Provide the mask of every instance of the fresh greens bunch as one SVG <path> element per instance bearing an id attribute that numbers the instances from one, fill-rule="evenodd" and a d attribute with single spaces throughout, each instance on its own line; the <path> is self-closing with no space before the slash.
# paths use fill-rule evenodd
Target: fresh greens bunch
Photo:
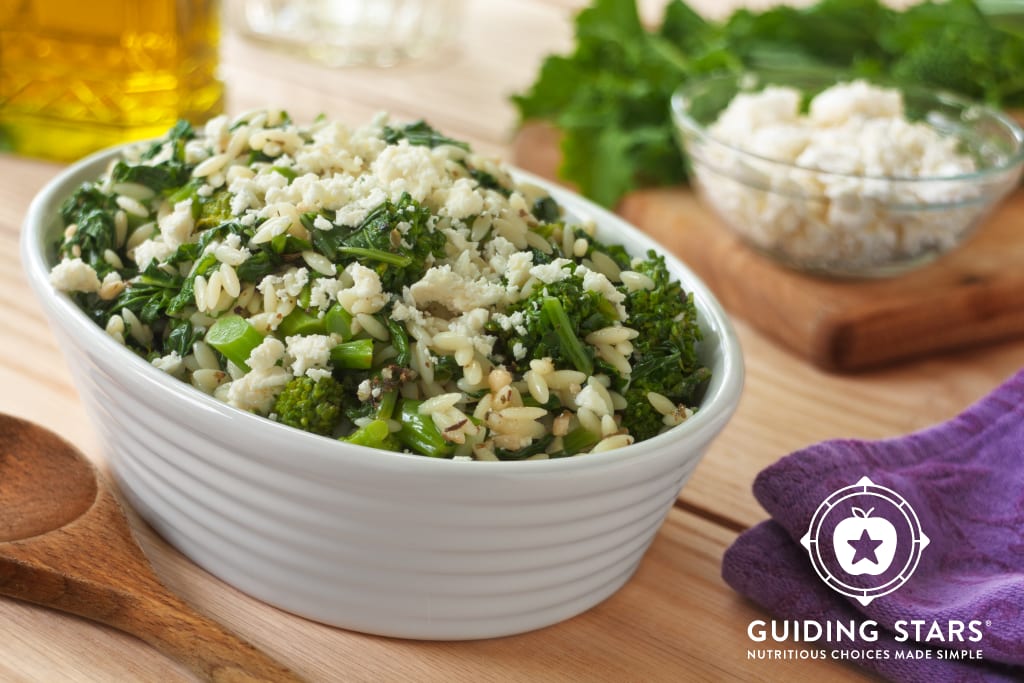
<path id="1" fill-rule="evenodd" d="M 660 27 L 647 31 L 638 15 L 635 0 L 596 0 L 576 17 L 576 46 L 572 54 L 548 56 L 531 88 L 512 98 L 522 120 L 540 119 L 553 122 L 562 133 L 562 175 L 599 203 L 612 206 L 627 192 L 641 186 L 685 182 L 686 169 L 674 140 L 668 105 L 672 92 L 688 79 L 715 72 L 786 67 L 835 72 L 839 76 L 881 77 L 899 83 L 947 89 L 1006 108 L 1024 106 L 1024 7 L 1011 0 L 957 0 L 923 2 L 900 12 L 886 7 L 878 0 L 824 0 L 808 8 L 777 7 L 760 13 L 740 9 L 722 24 L 705 20 L 680 0 L 669 0 Z"/>

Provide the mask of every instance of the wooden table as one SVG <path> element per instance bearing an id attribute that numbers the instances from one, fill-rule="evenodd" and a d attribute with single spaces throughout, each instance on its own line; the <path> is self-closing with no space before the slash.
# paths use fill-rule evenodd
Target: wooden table
<path id="1" fill-rule="evenodd" d="M 196 567 L 136 519 L 135 529 L 162 579 L 186 599 L 315 681 L 562 681 L 871 680 L 857 669 L 829 662 L 747 661 L 747 624 L 766 615 L 733 593 L 719 577 L 722 553 L 739 531 L 766 517 L 749 492 L 755 473 L 791 451 L 827 437 L 892 437 L 951 417 L 1003 381 L 1024 363 L 1024 340 L 964 353 L 921 360 L 892 369 L 855 376 L 827 376 L 781 349 L 736 319 L 747 362 L 748 381 L 738 413 L 712 448 L 671 512 L 635 577 L 620 592 L 589 612 L 567 622 L 527 635 L 479 642 L 441 643 L 385 639 L 323 626 L 277 610 L 247 597 Z M 330 70 L 268 52 L 228 33 L 224 43 L 224 76 L 230 90 L 228 109 L 233 112 L 263 105 L 285 105 L 296 120 L 309 120 L 319 113 L 360 124 L 377 111 L 390 110 L 396 117 L 426 117 L 435 127 L 470 140 L 478 149 L 508 156 L 516 118 L 506 96 L 529 85 L 544 54 L 571 46 L 570 16 L 581 0 L 490 0 L 469 3 L 461 48 L 435 59 L 388 70 Z M 58 165 L 0 155 L 0 300 L 8 314 L 0 330 L 0 410 L 36 421 L 63 434 L 102 466 L 103 454 L 46 324 L 35 304 L 16 257 L 20 223 L 32 195 L 60 169 Z M 111 629 L 26 604 L 0 599 L 0 680 L 12 683 L 76 681 L 187 681 L 187 674 L 139 641 Z M 707 0 L 701 4 L 721 14 L 726 3 Z M 650 17 L 657 2 L 645 2 Z"/>

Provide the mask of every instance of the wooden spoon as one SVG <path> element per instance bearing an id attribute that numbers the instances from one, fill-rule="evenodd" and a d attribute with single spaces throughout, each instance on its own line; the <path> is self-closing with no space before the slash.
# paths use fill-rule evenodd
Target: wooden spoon
<path id="1" fill-rule="evenodd" d="M 161 584 L 130 530 L 125 514 L 112 492 L 89 461 L 71 445 L 44 428 L 10 416 L 0 415 L 0 594 L 86 617 L 135 635 L 193 671 L 204 680 L 226 683 L 268 681 L 292 682 L 302 680 L 283 665 L 213 621 L 195 611 Z"/>

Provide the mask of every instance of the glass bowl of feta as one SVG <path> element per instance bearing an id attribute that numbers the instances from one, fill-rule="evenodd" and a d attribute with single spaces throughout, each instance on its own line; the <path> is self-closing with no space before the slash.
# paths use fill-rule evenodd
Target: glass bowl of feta
<path id="1" fill-rule="evenodd" d="M 463 639 L 502 636 L 546 626 L 580 613 L 612 594 L 630 578 L 687 480 L 739 403 L 744 366 L 738 340 L 722 308 L 692 271 L 647 236 L 583 198 L 484 156 L 422 123 L 400 125 L 382 116 L 359 128 L 324 119 L 300 125 L 275 109 L 212 120 L 201 128 L 177 127 L 159 141 L 102 152 L 63 171 L 35 198 L 22 231 L 22 263 L 65 356 L 122 494 L 161 535 L 203 568 L 258 599 L 314 620 L 363 632 L 419 639 Z"/>
<path id="2" fill-rule="evenodd" d="M 882 277 L 900 274 L 928 263 L 965 241 L 1004 197 L 1018 185 L 1024 154 L 1024 133 L 1013 119 L 994 109 L 945 92 L 880 84 L 861 79 L 844 80 L 825 74 L 800 71 L 718 75 L 689 82 L 675 92 L 671 102 L 672 115 L 695 189 L 726 225 L 748 245 L 788 267 L 832 277 Z"/>

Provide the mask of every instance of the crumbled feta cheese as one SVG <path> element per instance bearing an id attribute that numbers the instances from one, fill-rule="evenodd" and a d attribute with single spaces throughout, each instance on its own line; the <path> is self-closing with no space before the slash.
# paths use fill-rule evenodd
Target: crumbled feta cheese
<path id="1" fill-rule="evenodd" d="M 500 326 L 506 332 L 514 329 L 520 335 L 525 335 L 527 332 L 525 325 L 525 319 L 522 311 L 518 311 L 510 315 L 500 313 L 496 313 L 492 315 L 492 320 Z"/>
<path id="2" fill-rule="evenodd" d="M 361 191 L 353 201 L 347 203 L 342 207 L 338 209 L 334 224 L 349 226 L 357 226 L 364 221 L 369 212 L 381 204 L 388 198 L 384 191 L 378 187 L 362 187 L 369 184 L 367 180 L 357 181 L 357 186 Z"/>
<path id="3" fill-rule="evenodd" d="M 580 408 L 587 408 L 599 416 L 610 415 L 609 406 L 599 391 L 595 389 L 592 380 L 574 396 L 575 405 Z"/>
<path id="4" fill-rule="evenodd" d="M 268 369 L 275 366 L 281 361 L 285 354 L 285 345 L 278 339 L 272 336 L 266 336 L 264 340 L 251 351 L 249 357 L 246 362 L 249 367 L 254 370 L 261 369 Z"/>
<path id="5" fill-rule="evenodd" d="M 503 237 L 499 236 L 495 236 L 484 245 L 483 254 L 483 258 L 486 259 L 491 268 L 497 273 L 504 274 L 510 269 L 508 264 L 510 259 L 514 254 L 519 253 L 515 245 Z M 526 253 L 529 258 L 529 263 L 532 264 L 532 253 Z M 529 265 L 525 266 L 528 270 Z"/>
<path id="6" fill-rule="evenodd" d="M 175 250 L 163 240 L 161 235 L 144 241 L 136 247 L 129 255 L 135 262 L 139 270 L 143 270 L 153 261 L 159 263 L 165 260 Z"/>
<path id="7" fill-rule="evenodd" d="M 487 334 L 484 329 L 491 316 L 487 309 L 478 307 L 452 319 L 447 325 L 447 331 L 452 332 L 466 339 L 471 341 L 476 351 L 486 357 L 490 355 L 496 340 L 494 336 Z"/>
<path id="8" fill-rule="evenodd" d="M 529 274 L 546 284 L 552 284 L 569 278 L 572 274 L 569 268 L 573 262 L 565 258 L 557 258 L 547 264 L 536 265 L 529 269 Z"/>
<path id="9" fill-rule="evenodd" d="M 315 381 L 332 376 L 332 370 L 324 368 L 310 368 L 306 370 L 305 375 Z"/>
<path id="10" fill-rule="evenodd" d="M 330 335 L 294 335 L 286 338 L 287 354 L 291 360 L 290 365 L 292 374 L 297 377 L 304 375 L 311 369 L 325 369 L 329 367 L 330 361 L 330 351 L 337 344 Z"/>
<path id="11" fill-rule="evenodd" d="M 343 282 L 339 278 L 323 277 L 314 280 L 311 286 L 310 295 L 310 305 L 317 308 L 322 311 L 327 310 L 337 298 L 337 293 L 344 288 Z"/>
<path id="12" fill-rule="evenodd" d="M 462 277 L 453 271 L 451 265 L 446 265 L 431 267 L 422 278 L 410 287 L 410 292 L 417 307 L 422 308 L 431 303 L 438 303 L 453 312 L 466 312 L 475 308 L 492 306 L 505 299 L 505 288 L 500 284 L 483 279 L 471 280 Z"/>
<path id="13" fill-rule="evenodd" d="M 306 268 L 296 268 L 292 267 L 282 275 L 267 275 L 260 282 L 256 289 L 265 294 L 269 289 L 275 292 L 278 298 L 282 300 L 287 297 L 293 298 L 298 297 L 309 280 L 309 274 Z"/>
<path id="14" fill-rule="evenodd" d="M 154 367 L 174 376 L 181 376 L 185 368 L 182 357 L 175 351 L 171 351 L 169 354 L 154 358 L 151 362 Z"/>
<path id="15" fill-rule="evenodd" d="M 358 385 L 356 394 L 357 398 L 362 402 L 368 401 L 372 398 L 371 394 L 372 388 L 372 384 L 369 379 L 365 379 Z"/>
<path id="16" fill-rule="evenodd" d="M 292 378 L 291 372 L 279 365 L 266 368 L 255 369 L 224 385 L 219 389 L 224 391 L 225 400 L 229 405 L 264 415 L 272 408 L 276 397 Z"/>
<path id="17" fill-rule="evenodd" d="M 387 188 L 388 193 L 394 201 L 407 191 L 416 201 L 422 202 L 430 195 L 434 187 L 440 184 L 442 178 L 445 174 L 443 153 L 437 153 L 429 147 L 421 145 L 410 145 L 407 140 L 401 140 L 399 144 L 387 146 L 377 157 L 371 165 L 370 171 L 383 188 Z"/>
<path id="18" fill-rule="evenodd" d="M 583 277 L 583 289 L 601 294 L 604 298 L 615 306 L 619 320 L 626 320 L 627 312 L 623 304 L 626 296 L 603 274 L 589 269 L 584 266 L 579 266 L 575 273 Z"/>
<path id="19" fill-rule="evenodd" d="M 160 218 L 158 224 L 164 243 L 171 249 L 175 249 L 182 244 L 189 241 L 194 228 L 194 220 L 192 214 L 192 199 L 187 199 L 176 204 L 173 211 Z"/>
<path id="20" fill-rule="evenodd" d="M 523 252 L 517 251 L 509 256 L 508 256 L 504 273 L 510 290 L 515 290 L 523 286 L 530 277 L 533 260 L 533 256 L 532 252 Z"/>
<path id="21" fill-rule="evenodd" d="M 460 178 L 449 188 L 444 203 L 444 208 L 448 215 L 455 219 L 463 219 L 481 213 L 483 209 L 483 198 L 475 189 L 476 182 L 467 178 Z"/>
<path id="22" fill-rule="evenodd" d="M 64 259 L 56 265 L 50 272 L 50 283 L 59 290 L 67 292 L 95 292 L 100 289 L 101 283 L 94 269 L 80 258 Z"/>
<path id="23" fill-rule="evenodd" d="M 353 280 L 353 285 L 349 288 L 339 289 L 334 296 L 344 309 L 353 315 L 361 313 L 374 314 L 386 305 L 388 298 L 383 291 L 379 275 L 373 270 L 357 263 L 353 263 L 346 267 L 344 273 Z"/>
<path id="24" fill-rule="evenodd" d="M 905 116 L 903 98 L 898 90 L 874 86 L 862 80 L 838 84 L 818 94 L 810 103 L 808 115 L 811 124 L 816 127 L 841 126 L 856 118 L 872 118 L 904 120 Z"/>
<path id="25" fill-rule="evenodd" d="M 894 211 L 892 205 L 911 207 L 939 203 L 953 206 L 976 195 L 978 187 L 956 183 L 909 183 L 889 178 L 950 177 L 974 172 L 975 160 L 957 150 L 958 141 L 922 123 L 906 120 L 901 92 L 860 81 L 836 84 L 812 99 L 807 116 L 800 113 L 801 93 L 788 87 L 769 87 L 759 92 L 738 94 L 709 129 L 710 136 L 731 146 L 709 145 L 708 159 L 718 170 L 713 174 L 700 174 L 705 196 L 735 229 L 760 248 L 779 254 L 793 263 L 827 270 L 833 263 L 854 269 L 911 257 L 932 248 L 950 246 L 984 209 L 967 204 L 942 211 Z M 735 147 L 782 163 L 764 162 L 736 151 Z"/>

